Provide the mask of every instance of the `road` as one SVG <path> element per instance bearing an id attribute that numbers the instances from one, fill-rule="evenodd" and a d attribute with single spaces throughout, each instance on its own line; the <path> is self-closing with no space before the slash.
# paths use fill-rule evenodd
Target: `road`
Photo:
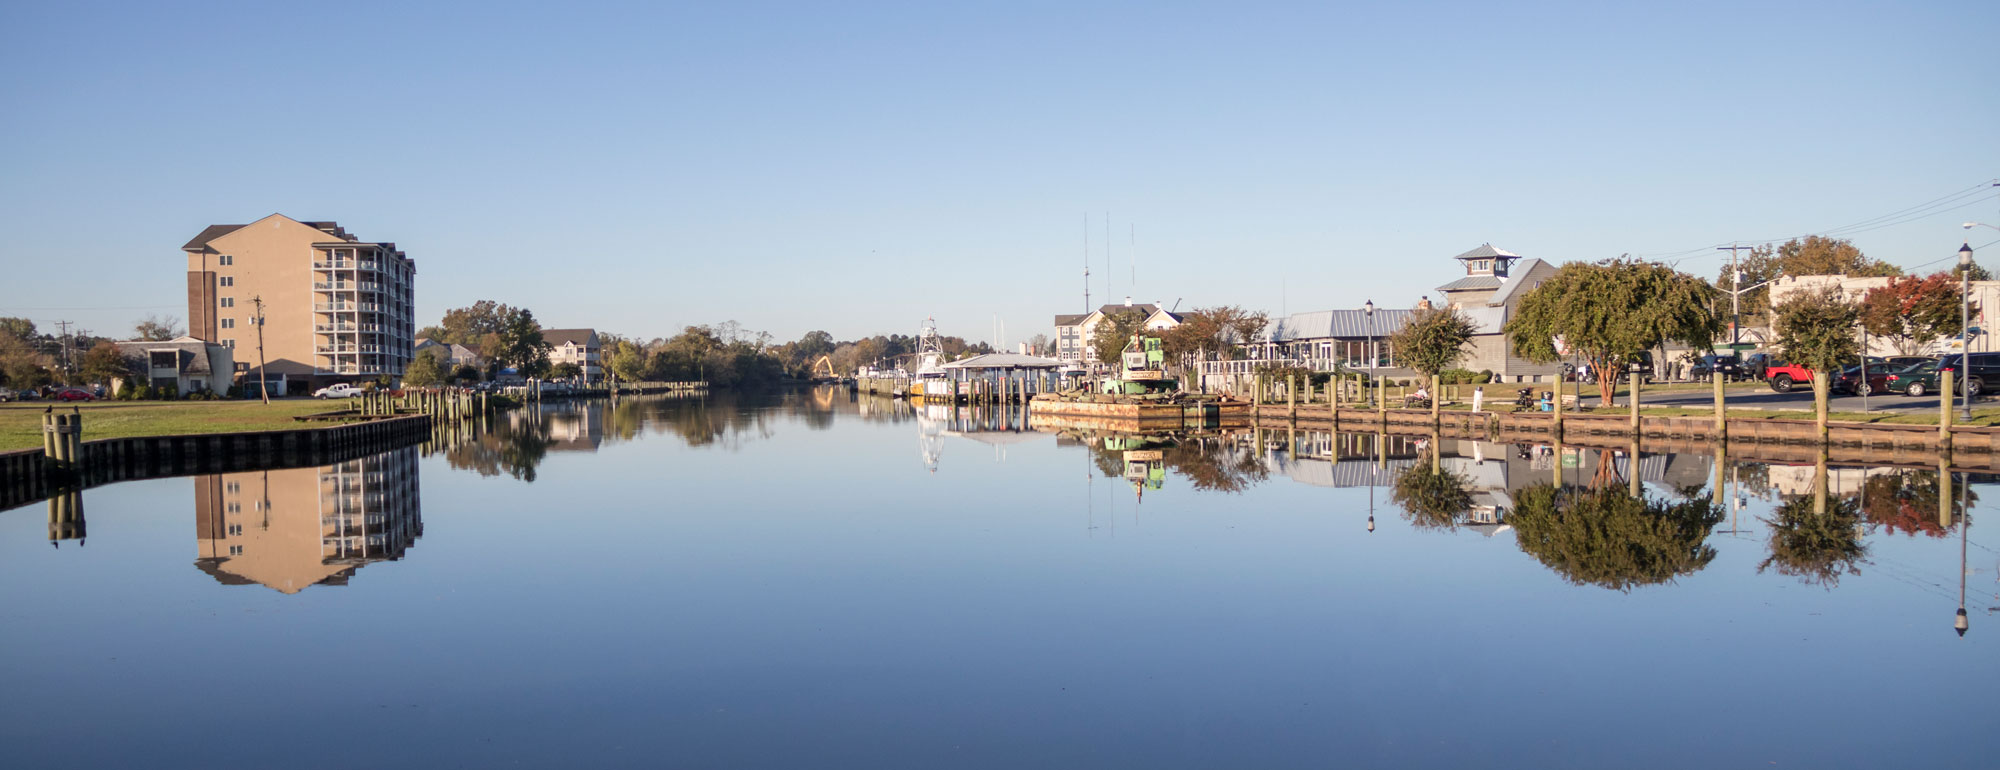
<path id="1" fill-rule="evenodd" d="M 1726 398 L 1729 408 L 1752 407 L 1770 409 L 1813 409 L 1814 401 L 1810 386 L 1803 385 L 1788 393 L 1778 393 L 1763 385 L 1736 384 L 1727 387 Z M 1934 394 L 1919 398 L 1881 392 L 1865 398 L 1866 411 L 1891 411 L 1899 413 L 1937 411 L 1939 400 Z M 1713 406 L 1713 396 L 1710 390 L 1643 391 L 1642 406 L 1682 406 L 1704 408 Z M 1836 412 L 1864 412 L 1864 399 L 1858 396 L 1846 396 L 1835 394 L 1830 400 L 1829 410 Z M 1585 406 L 1600 405 L 1595 386 L 1587 385 L 1583 389 Z M 1975 400 L 1975 406 L 1984 406 L 1989 399 L 1983 398 Z"/>

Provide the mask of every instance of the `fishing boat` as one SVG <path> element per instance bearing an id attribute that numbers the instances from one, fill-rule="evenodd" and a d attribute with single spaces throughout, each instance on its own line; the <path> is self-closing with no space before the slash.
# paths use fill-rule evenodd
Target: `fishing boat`
<path id="1" fill-rule="evenodd" d="M 913 401 L 923 399 L 951 399 L 955 397 L 955 390 L 948 371 L 943 368 L 943 355 L 941 338 L 936 329 L 934 319 L 927 318 L 918 334 L 917 367 L 906 394 Z"/>

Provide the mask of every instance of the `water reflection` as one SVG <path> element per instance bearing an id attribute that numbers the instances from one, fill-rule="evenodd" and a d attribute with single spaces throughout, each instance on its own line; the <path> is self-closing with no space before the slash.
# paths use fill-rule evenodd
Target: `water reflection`
<path id="1" fill-rule="evenodd" d="M 205 475 L 194 478 L 197 567 L 224 585 L 260 585 L 290 594 L 314 585 L 344 585 L 360 568 L 376 562 L 399 560 L 422 534 L 416 448 L 407 448 L 365 458 L 318 467 Z"/>

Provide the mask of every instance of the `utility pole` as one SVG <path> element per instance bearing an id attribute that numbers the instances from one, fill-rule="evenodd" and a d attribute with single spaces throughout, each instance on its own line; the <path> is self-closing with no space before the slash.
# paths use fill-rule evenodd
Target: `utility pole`
<path id="1" fill-rule="evenodd" d="M 263 404 L 269 405 L 268 387 L 264 376 L 265 362 L 264 339 L 264 307 L 259 294 L 251 298 L 256 311 L 253 321 L 256 327 L 258 359 L 257 378 L 258 389 Z"/>
<path id="2" fill-rule="evenodd" d="M 70 351 L 71 343 L 70 328 L 74 322 L 66 320 L 60 320 L 56 322 L 60 329 L 60 335 L 58 339 L 61 366 L 63 373 L 63 384 L 67 386 L 73 384 L 71 378 L 71 358 Z"/>
<path id="3" fill-rule="evenodd" d="M 1736 352 L 1733 347 L 1740 342 L 1740 303 L 1741 289 L 1740 284 L 1742 276 L 1738 266 L 1737 255 L 1738 250 L 1746 247 L 1733 245 L 1728 247 L 1718 247 L 1717 250 L 1728 250 L 1731 254 L 1730 270 L 1732 287 L 1731 291 L 1732 305 L 1732 352 Z"/>

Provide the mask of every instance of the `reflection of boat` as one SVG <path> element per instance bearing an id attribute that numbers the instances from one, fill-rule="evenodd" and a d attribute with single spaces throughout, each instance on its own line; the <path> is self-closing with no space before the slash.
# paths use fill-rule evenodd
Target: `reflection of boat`
<path id="1" fill-rule="evenodd" d="M 946 370 L 942 367 L 943 359 L 941 340 L 935 326 L 934 319 L 927 318 L 918 335 L 917 364 L 914 380 L 908 385 L 907 396 L 913 400 L 927 398 L 949 398 L 954 393 Z"/>
<path id="2" fill-rule="evenodd" d="M 941 454 L 945 421 L 949 416 L 931 413 L 925 405 L 915 404 L 913 409 L 919 428 L 920 452 L 924 465 L 932 473 L 936 472 Z"/>

